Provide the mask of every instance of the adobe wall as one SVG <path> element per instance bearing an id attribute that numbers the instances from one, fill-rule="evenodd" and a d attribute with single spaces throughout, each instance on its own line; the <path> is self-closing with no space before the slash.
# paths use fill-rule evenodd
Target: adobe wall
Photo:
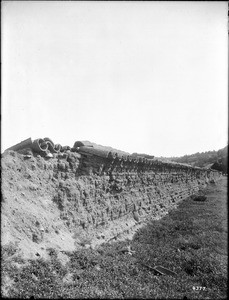
<path id="1" fill-rule="evenodd" d="M 136 226 L 148 218 L 155 217 L 159 217 L 167 213 L 171 209 L 176 207 L 179 202 L 193 194 L 197 193 L 199 189 L 204 188 L 209 181 L 216 180 L 220 175 L 218 172 L 183 166 L 176 164 L 172 165 L 156 161 L 151 164 L 140 162 L 132 162 L 115 158 L 101 157 L 95 155 L 91 155 L 69 152 L 65 158 L 57 158 L 57 163 L 53 170 L 53 177 L 61 181 L 58 190 L 54 196 L 54 200 L 61 209 L 60 215 L 63 220 L 66 220 L 66 224 L 79 235 L 87 237 L 100 239 L 109 240 L 124 232 L 128 233 L 130 229 Z"/>
<path id="2" fill-rule="evenodd" d="M 54 235 L 59 227 L 74 237 L 75 245 L 81 245 L 83 240 L 94 245 L 111 240 L 124 233 L 129 234 L 148 219 L 161 217 L 171 209 L 175 208 L 179 202 L 202 189 L 211 181 L 216 181 L 220 176 L 219 172 L 186 166 L 174 163 L 165 163 L 155 160 L 149 160 L 113 155 L 107 155 L 106 151 L 88 150 L 84 148 L 78 148 L 55 153 L 51 157 L 44 157 L 28 149 L 22 153 L 8 151 L 4 156 L 2 166 L 2 173 L 3 183 L 2 188 L 4 201 L 9 204 L 5 214 L 9 223 L 16 222 L 17 228 L 26 234 L 28 239 L 32 239 L 36 222 L 40 222 L 47 232 Z M 12 219 L 14 201 L 20 208 Z M 27 203 L 34 207 L 35 213 L 31 217 L 31 210 L 26 210 Z M 42 213 L 37 214 L 41 206 L 47 217 L 42 218 Z M 36 234 L 42 242 L 43 237 L 37 229 Z M 28 230 L 24 231 L 26 225 Z"/>

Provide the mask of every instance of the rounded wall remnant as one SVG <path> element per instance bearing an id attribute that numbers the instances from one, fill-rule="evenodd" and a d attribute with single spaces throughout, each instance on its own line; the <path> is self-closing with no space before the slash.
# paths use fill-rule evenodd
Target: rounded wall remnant
<path id="1" fill-rule="evenodd" d="M 46 137 L 45 136 L 44 141 L 52 145 L 52 147 L 54 147 L 54 143 L 53 142 L 50 138 Z"/>
<path id="2" fill-rule="evenodd" d="M 52 153 L 56 153 L 57 152 L 54 148 L 54 146 L 51 142 L 47 141 L 46 142 L 47 146 L 48 144 L 48 150 Z"/>
<path id="3" fill-rule="evenodd" d="M 97 148 L 84 146 L 80 146 L 82 147 L 79 147 L 78 152 L 84 154 L 94 155 L 100 157 L 107 158 L 110 152 L 110 151 Z"/>
<path id="4" fill-rule="evenodd" d="M 89 147 L 93 147 L 93 146 L 90 142 L 86 141 L 76 141 L 74 144 L 73 148 L 76 148 L 84 146 Z"/>
<path id="5" fill-rule="evenodd" d="M 42 139 L 37 139 L 33 141 L 32 146 L 32 150 L 36 151 L 34 152 L 42 153 L 46 153 L 47 149 L 48 151 L 48 146 L 46 142 Z"/>
<path id="6" fill-rule="evenodd" d="M 59 144 L 55 144 L 54 146 L 54 150 L 57 152 L 60 152 L 62 148 L 63 147 Z"/>
<path id="7" fill-rule="evenodd" d="M 60 151 L 63 152 L 69 150 L 71 150 L 71 147 L 69 146 L 62 146 Z"/>
<path id="8" fill-rule="evenodd" d="M 52 153 L 56 153 L 60 151 L 58 147 L 57 149 L 56 146 L 51 139 L 46 137 L 45 139 L 44 137 L 44 140 L 48 146 L 48 150 Z M 61 149 L 61 146 L 60 147 Z"/>

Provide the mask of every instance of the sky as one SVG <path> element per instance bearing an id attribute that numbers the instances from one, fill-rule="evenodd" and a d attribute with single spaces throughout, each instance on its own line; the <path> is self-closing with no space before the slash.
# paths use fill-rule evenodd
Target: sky
<path id="1" fill-rule="evenodd" d="M 75 141 L 86 140 L 132 153 L 136 152 L 165 157 L 179 156 L 223 148 L 228 142 L 228 38 L 227 1 L 160 2 L 66 1 L 2 1 L 1 21 L 2 31 L 2 124 L 1 151 L 30 137 L 34 139 L 48 137 L 58 144 L 73 146 Z"/>

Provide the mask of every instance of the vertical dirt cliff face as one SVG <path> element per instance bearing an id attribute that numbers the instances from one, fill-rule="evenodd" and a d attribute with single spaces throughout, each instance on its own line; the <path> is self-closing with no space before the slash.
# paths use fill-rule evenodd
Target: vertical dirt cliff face
<path id="1" fill-rule="evenodd" d="M 212 180 L 216 180 L 220 173 L 177 165 L 171 165 L 158 162 L 147 163 L 143 160 L 137 161 L 113 157 L 73 152 L 68 150 L 63 153 L 54 153 L 52 158 L 44 158 L 39 155 L 26 155 L 11 151 L 6 152 L 2 158 L 2 239 L 3 245 L 15 240 L 24 253 L 28 254 L 32 252 L 41 251 L 49 247 L 56 247 L 60 249 L 70 250 L 87 245 L 92 247 L 99 243 L 115 239 L 121 234 L 130 233 L 149 218 L 159 218 L 175 207 L 180 201 L 197 192 Z"/>

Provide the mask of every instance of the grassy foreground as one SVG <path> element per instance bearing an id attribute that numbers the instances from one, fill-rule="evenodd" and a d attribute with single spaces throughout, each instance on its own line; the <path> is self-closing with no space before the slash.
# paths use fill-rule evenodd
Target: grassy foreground
<path id="1" fill-rule="evenodd" d="M 58 261 L 55 251 L 50 250 L 51 262 L 40 259 L 32 261 L 25 265 L 23 259 L 16 255 L 14 247 L 6 247 L 2 249 L 2 289 L 4 286 L 3 297 L 6 293 L 9 298 L 27 298 L 31 297 L 38 298 L 115 298 L 188 299 L 226 299 L 227 295 L 227 182 L 225 177 L 216 185 L 209 185 L 206 191 L 207 200 L 203 202 L 195 201 L 190 198 L 182 202 L 177 210 L 172 211 L 161 220 L 152 222 L 137 232 L 132 241 L 119 242 L 102 246 L 96 250 L 88 249 L 68 254 L 71 260 L 64 266 Z M 176 276 L 157 275 L 149 267 L 160 265 L 176 272 Z M 131 250 L 136 251 L 131 255 L 121 251 L 126 245 L 131 245 Z M 7 288 L 6 279 L 12 283 Z"/>

